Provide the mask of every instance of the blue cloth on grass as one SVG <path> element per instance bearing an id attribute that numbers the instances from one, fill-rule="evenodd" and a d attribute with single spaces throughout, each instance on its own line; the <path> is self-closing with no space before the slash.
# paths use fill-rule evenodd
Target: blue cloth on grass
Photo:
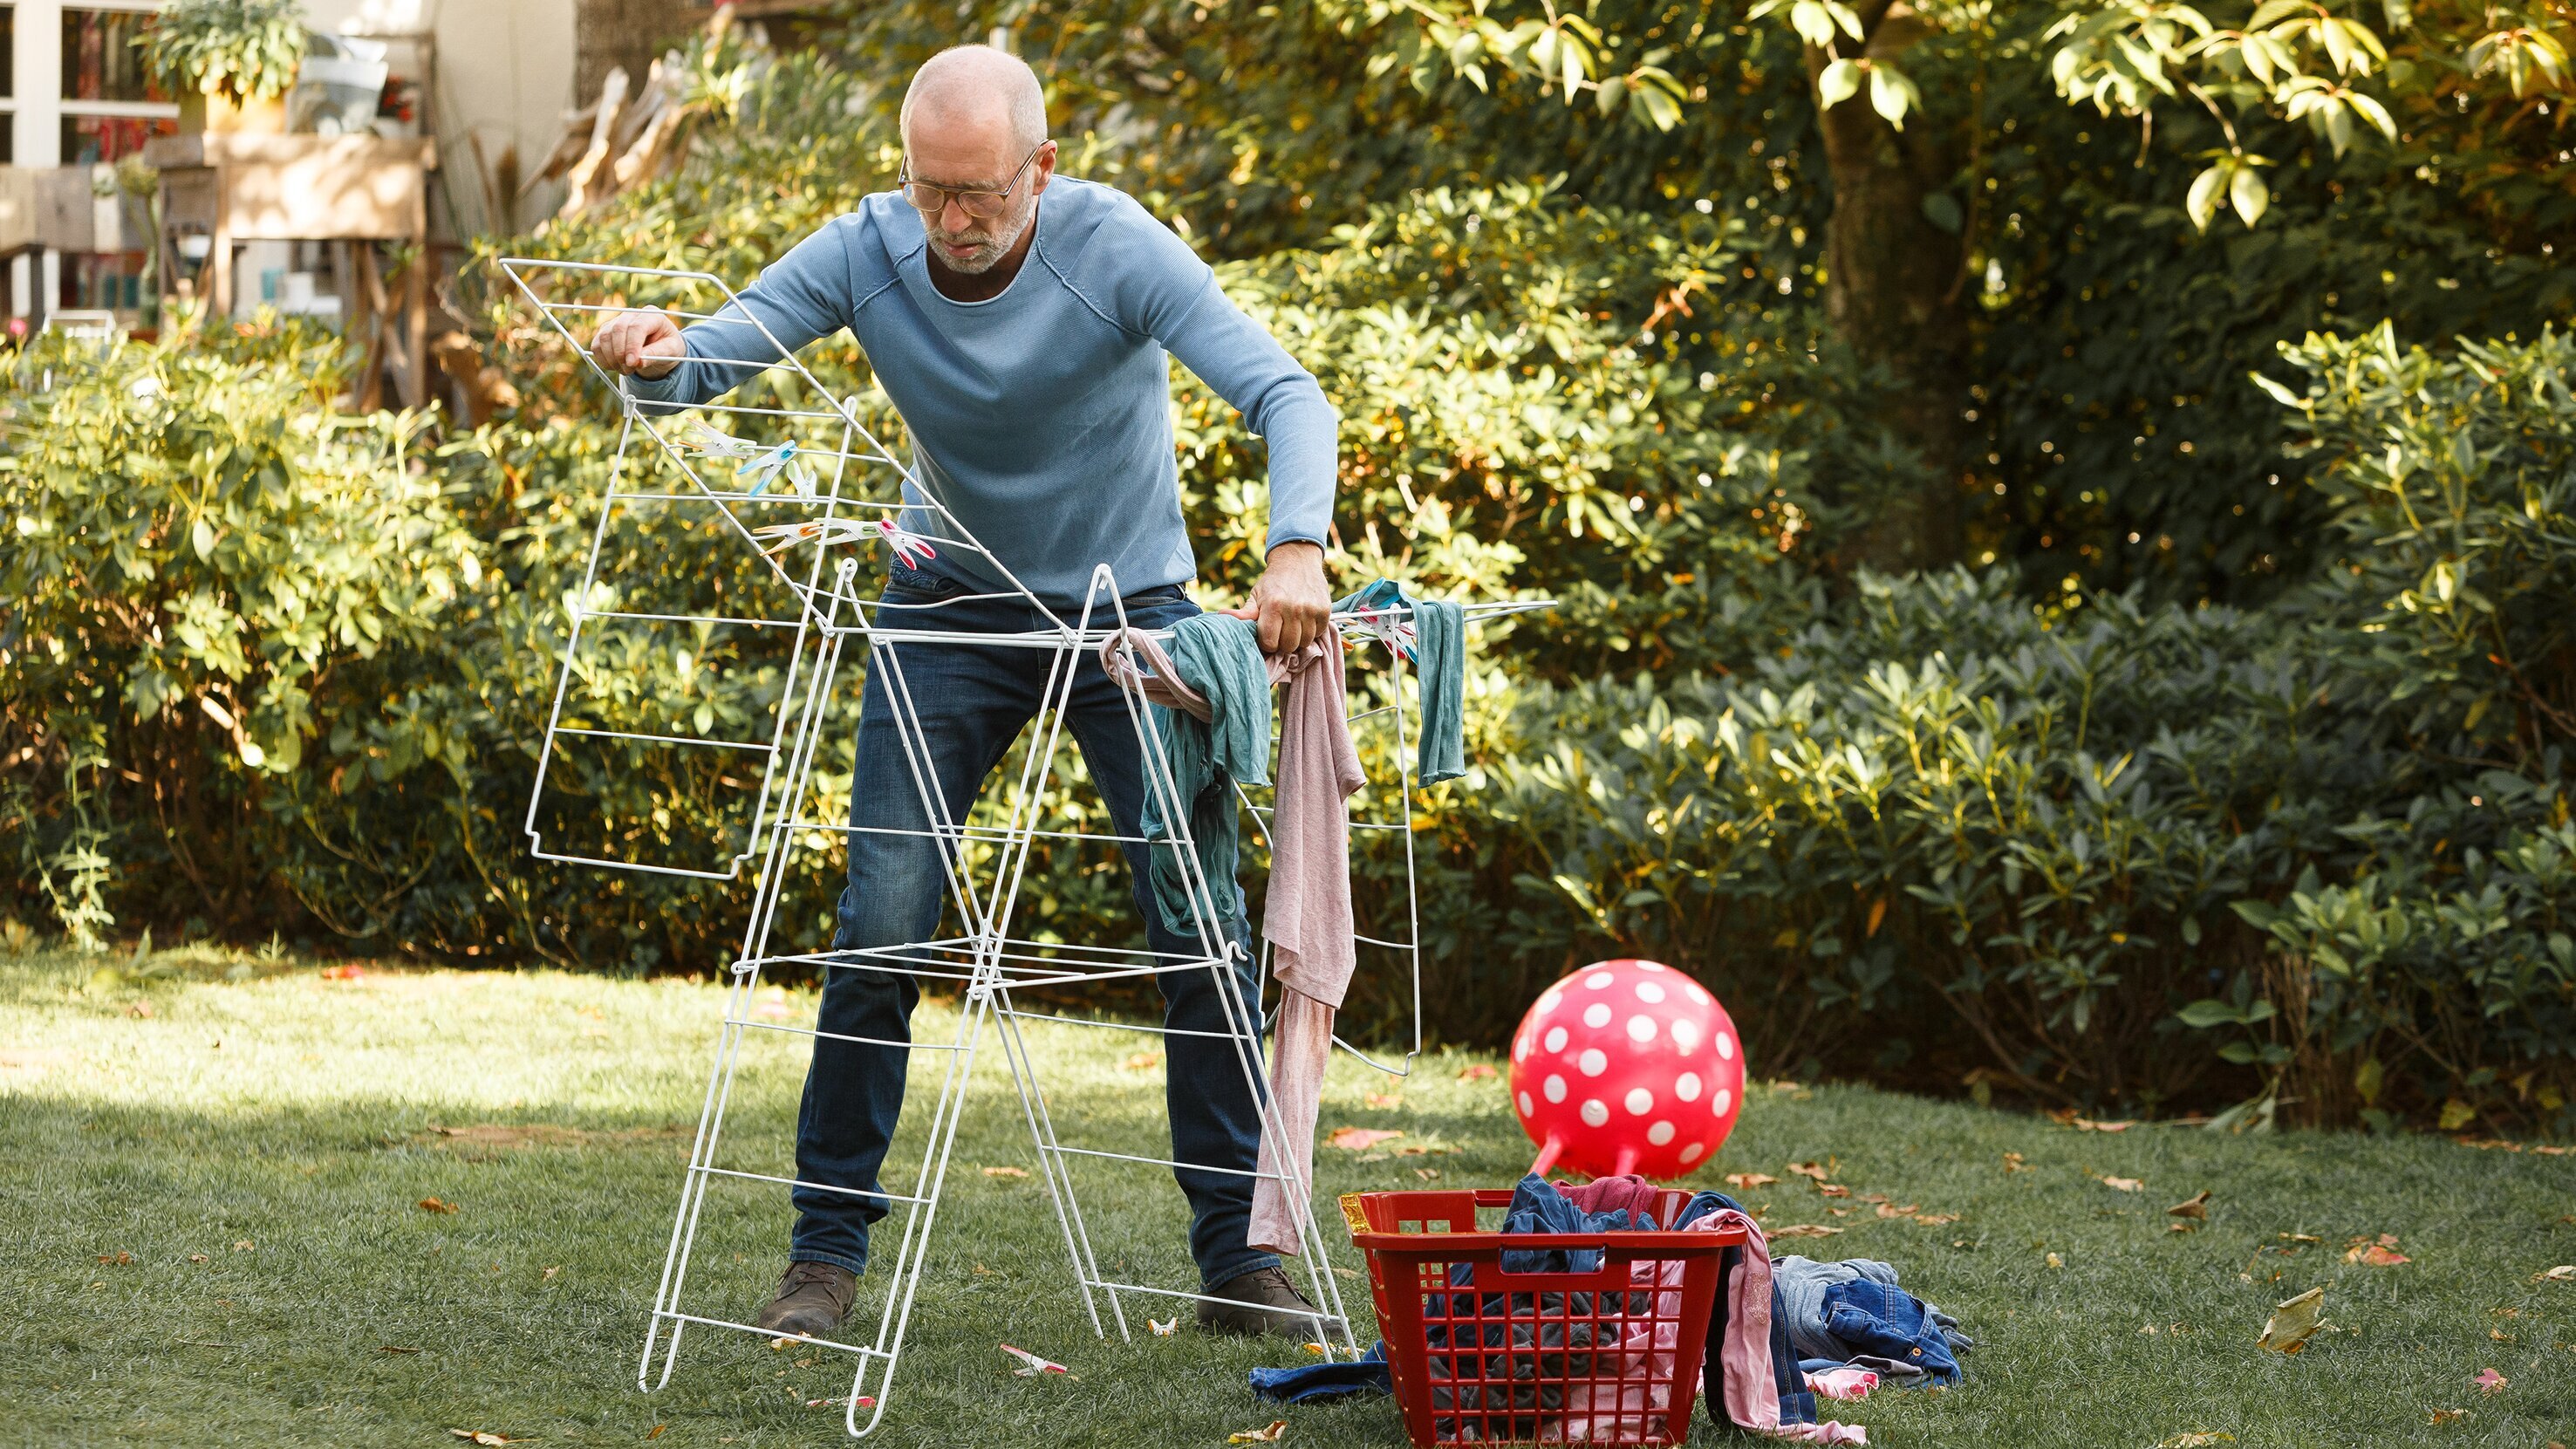
<path id="1" fill-rule="evenodd" d="M 1868 1359 L 1894 1362 L 1939 1384 L 1957 1383 L 1964 1376 L 1955 1354 L 1973 1342 L 1957 1331 L 1957 1321 L 1900 1288 L 1896 1268 L 1879 1260 L 1857 1259 L 1825 1263 L 1790 1254 L 1774 1262 L 1775 1283 L 1792 1343 L 1803 1359 L 1837 1365 Z"/>
<path id="2" fill-rule="evenodd" d="M 1919 1365 L 1933 1381 L 1949 1385 L 1962 1381 L 1963 1374 L 1944 1331 L 1925 1304 L 1901 1288 L 1864 1278 L 1828 1288 L 1824 1296 L 1826 1330 L 1833 1339 L 1850 1347 L 1852 1354 L 1878 1356 Z"/>
<path id="3" fill-rule="evenodd" d="M 1250 1386 L 1258 1398 L 1289 1404 L 1330 1401 L 1361 1395 L 1392 1393 L 1392 1385 L 1385 1344 L 1381 1339 L 1358 1361 L 1318 1363 L 1278 1369 L 1257 1368 L 1249 1371 Z"/>

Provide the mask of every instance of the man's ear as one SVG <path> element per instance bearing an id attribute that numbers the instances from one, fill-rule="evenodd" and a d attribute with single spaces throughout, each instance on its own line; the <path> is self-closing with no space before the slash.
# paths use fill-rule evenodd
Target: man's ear
<path id="1" fill-rule="evenodd" d="M 1057 144 L 1051 139 L 1042 144 L 1033 166 L 1032 196 L 1038 195 L 1045 190 L 1054 173 L 1058 154 Z"/>

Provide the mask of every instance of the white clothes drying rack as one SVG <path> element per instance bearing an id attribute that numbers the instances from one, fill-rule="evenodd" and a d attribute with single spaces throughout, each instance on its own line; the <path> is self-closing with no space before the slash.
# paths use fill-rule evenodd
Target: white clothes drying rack
<path id="1" fill-rule="evenodd" d="M 525 828 L 538 859 L 726 881 L 757 859 L 756 883 L 638 1371 L 646 1392 L 667 1384 L 689 1325 L 774 1335 L 698 1305 L 690 1295 L 692 1257 L 709 1188 L 725 1181 L 816 1188 L 875 1199 L 904 1218 L 891 1265 L 879 1275 L 875 1333 L 864 1342 L 784 1336 L 857 1358 L 844 1416 L 852 1437 L 871 1433 L 884 1414 L 928 1252 L 974 1059 L 988 1024 L 1001 1043 L 1087 1313 L 1096 1331 L 1128 1337 L 1127 1296 L 1201 1301 L 1198 1291 L 1108 1278 L 1090 1240 L 1072 1175 L 1075 1158 L 1256 1175 L 1245 1169 L 1083 1148 L 1061 1140 L 1020 1023 L 1036 1019 L 1160 1035 L 1163 1027 L 1032 1009 L 1022 1000 L 1051 990 L 1190 971 L 1218 972 L 1230 1041 L 1268 1132 L 1277 1126 L 1259 1045 L 1261 1026 L 1226 983 L 1233 882 L 1205 880 L 1187 832 L 1188 815 L 1142 698 L 1125 694 L 1148 788 L 1178 837 L 1146 846 L 1176 851 L 1190 896 L 1195 955 L 1050 942 L 1012 931 L 1022 882 L 1036 842 L 1135 844 L 1112 832 L 1041 828 L 1041 801 L 1054 774 L 1078 663 L 1128 623 L 1117 578 L 1102 564 L 1072 621 L 1038 600 L 861 421 L 853 399 L 834 395 L 711 273 L 510 257 L 497 263 L 554 330 L 620 398 L 620 431 L 579 591 L 567 600 L 570 627 Z M 836 674 L 853 639 L 883 680 L 928 830 L 894 832 L 936 840 L 959 934 L 848 952 L 775 949 L 778 908 L 799 841 L 852 830 L 808 809 L 818 747 L 832 721 Z M 720 1165 L 742 1045 L 755 1030 L 905 1048 L 943 1059 L 926 1139 L 908 1191 L 856 1189 Z M 1046 689 L 993 825 L 969 824 L 973 803 L 942 800 L 902 663 L 908 649 L 945 644 L 1038 649 L 1050 656 Z M 571 322 L 653 305 L 683 320 L 749 321 L 765 340 L 764 357 L 697 359 L 763 373 L 781 405 L 717 404 L 650 411 L 593 361 Z M 576 751 L 634 760 L 654 750 L 747 799 L 737 848 L 713 841 L 715 860 L 638 858 L 651 830 L 576 817 L 587 791 Z M 948 1043 L 878 1041 L 758 1017 L 754 1005 L 765 969 L 849 969 L 852 961 L 959 991 L 958 1027 Z M 683 675 L 693 641 L 700 660 L 768 645 L 777 687 L 764 738 L 718 736 L 706 718 L 611 722 L 651 707 L 631 690 L 633 662 L 671 647 L 651 641 L 676 632 Z M 1403 957 L 1410 980 L 1411 1042 L 1400 1062 L 1379 1061 L 1336 1037 L 1336 1043 L 1378 1071 L 1407 1076 L 1422 1049 L 1420 933 L 1413 842 L 1413 765 L 1392 615 L 1337 614 L 1337 628 L 1388 643 L 1383 702 L 1350 717 L 1391 726 L 1399 769 L 1394 817 L 1352 822 L 1402 839 L 1406 934 L 1357 937 L 1362 947 Z M 640 607 L 643 580 L 625 576 L 623 529 L 691 509 L 683 534 L 703 521 L 749 578 L 661 608 Z M 866 548 L 892 555 L 910 539 L 970 553 L 1010 588 L 890 612 L 856 581 Z M 1292 1164 L 1278 1175 L 1299 1207 L 1301 1256 L 1318 1339 L 1333 1358 L 1359 1354 L 1307 1184 Z M 938 608 L 997 597 L 1031 606 L 1048 626 L 1016 635 L 938 628 Z M 1549 607 L 1551 600 L 1466 606 L 1472 620 Z M 782 525 L 805 525 L 805 537 L 766 547 Z M 693 413 L 765 435 L 739 440 Z M 756 781 L 727 773 L 748 756 L 759 762 Z M 904 517 L 934 521 L 918 536 L 899 527 Z M 1269 811 L 1243 797 L 1266 836 Z M 1267 995 L 1270 951 L 1263 945 L 1258 971 Z"/>

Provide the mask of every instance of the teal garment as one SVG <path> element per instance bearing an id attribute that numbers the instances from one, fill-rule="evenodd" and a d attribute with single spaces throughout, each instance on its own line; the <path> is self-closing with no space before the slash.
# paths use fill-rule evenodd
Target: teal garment
<path id="1" fill-rule="evenodd" d="M 1238 911 L 1239 818 L 1234 783 L 1267 785 L 1271 743 L 1271 690 L 1253 621 L 1217 614 L 1200 614 L 1174 625 L 1169 652 L 1181 682 L 1210 702 L 1213 719 L 1204 723 L 1185 711 L 1151 705 L 1156 730 L 1185 810 L 1194 852 L 1221 912 Z M 1188 880 L 1173 849 L 1153 849 L 1151 886 L 1166 929 L 1194 938 L 1197 926 Z M 1158 842 L 1178 838 L 1149 786 L 1140 820 L 1145 837 Z"/>
<path id="2" fill-rule="evenodd" d="M 1414 661 L 1419 680 L 1420 708 L 1416 779 L 1423 786 L 1463 776 L 1463 689 L 1465 646 L 1463 609 L 1455 602 L 1415 599 L 1393 580 L 1381 579 L 1334 604 L 1337 613 L 1410 607 L 1415 628 Z"/>

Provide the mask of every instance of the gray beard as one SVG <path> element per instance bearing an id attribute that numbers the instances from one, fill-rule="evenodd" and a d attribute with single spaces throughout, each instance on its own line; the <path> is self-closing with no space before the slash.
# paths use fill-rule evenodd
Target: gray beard
<path id="1" fill-rule="evenodd" d="M 1023 207 L 1008 220 L 1007 230 L 992 233 L 969 258 L 960 259 L 936 253 L 942 266 L 951 271 L 968 275 L 979 275 L 992 269 L 1018 242 L 1033 219 L 1037 199 L 1032 195 Z M 948 236 L 934 231 L 932 235 L 944 244 L 952 244 L 966 239 Z"/>

